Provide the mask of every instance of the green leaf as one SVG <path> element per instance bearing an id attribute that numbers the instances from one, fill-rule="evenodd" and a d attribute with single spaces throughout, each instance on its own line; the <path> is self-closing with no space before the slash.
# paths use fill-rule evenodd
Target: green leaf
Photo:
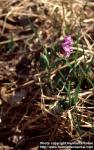
<path id="1" fill-rule="evenodd" d="M 13 36 L 12 33 L 9 40 L 11 41 L 7 44 L 7 54 L 9 54 L 15 50 L 13 48 L 14 44 L 13 40 Z"/>
<path id="2" fill-rule="evenodd" d="M 44 69 L 48 68 L 49 66 L 49 61 L 46 55 L 45 55 L 41 53 L 40 56 L 39 60 L 40 62 L 41 67 Z"/>
<path id="3" fill-rule="evenodd" d="M 76 101 L 74 97 L 72 97 L 70 101 L 70 105 L 72 106 L 76 105 Z"/>
<path id="4" fill-rule="evenodd" d="M 70 99 L 70 105 L 72 106 L 76 105 L 76 104 L 78 101 L 78 95 L 80 90 L 81 80 L 80 80 L 75 90 L 74 96 Z"/>

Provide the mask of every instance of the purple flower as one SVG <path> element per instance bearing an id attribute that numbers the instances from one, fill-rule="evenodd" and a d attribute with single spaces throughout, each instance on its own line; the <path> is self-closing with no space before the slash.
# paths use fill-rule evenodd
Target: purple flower
<path id="1" fill-rule="evenodd" d="M 71 36 L 67 36 L 66 38 L 65 36 L 63 43 L 61 44 L 61 48 L 62 48 L 61 52 L 67 59 L 73 51 L 72 47 L 73 43 L 73 40 Z"/>

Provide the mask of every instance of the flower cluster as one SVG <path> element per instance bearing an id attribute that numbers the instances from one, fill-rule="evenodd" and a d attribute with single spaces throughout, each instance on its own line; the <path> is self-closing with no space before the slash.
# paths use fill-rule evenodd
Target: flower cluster
<path id="1" fill-rule="evenodd" d="M 61 45 L 62 51 L 61 49 L 61 54 L 63 54 L 67 59 L 73 51 L 72 47 L 73 43 L 73 40 L 71 36 L 67 36 L 66 38 L 65 36 L 63 43 Z"/>

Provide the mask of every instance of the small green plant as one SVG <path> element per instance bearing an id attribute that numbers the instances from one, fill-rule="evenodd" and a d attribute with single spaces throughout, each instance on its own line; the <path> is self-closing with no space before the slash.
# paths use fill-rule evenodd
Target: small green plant
<path id="1" fill-rule="evenodd" d="M 44 69 L 48 69 L 49 65 L 49 61 L 47 55 L 46 55 L 42 53 L 41 52 L 39 60 L 40 62 L 41 67 Z"/>
<path id="2" fill-rule="evenodd" d="M 9 54 L 14 51 L 13 47 L 14 48 L 13 35 L 11 34 L 10 38 L 10 42 L 8 43 L 6 47 L 7 51 L 7 54 Z"/>

